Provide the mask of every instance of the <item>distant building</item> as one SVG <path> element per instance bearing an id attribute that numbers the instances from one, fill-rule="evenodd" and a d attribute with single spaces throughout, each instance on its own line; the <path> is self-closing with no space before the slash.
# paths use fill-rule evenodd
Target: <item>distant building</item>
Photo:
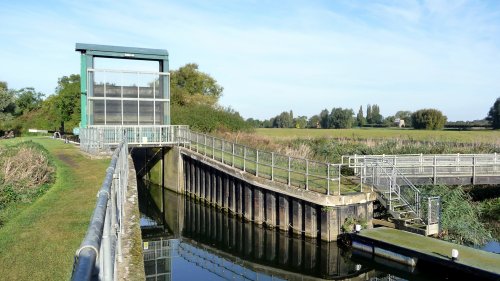
<path id="1" fill-rule="evenodd" d="M 404 119 L 396 118 L 394 122 L 394 124 L 398 126 L 400 128 L 405 127 L 405 123 Z"/>

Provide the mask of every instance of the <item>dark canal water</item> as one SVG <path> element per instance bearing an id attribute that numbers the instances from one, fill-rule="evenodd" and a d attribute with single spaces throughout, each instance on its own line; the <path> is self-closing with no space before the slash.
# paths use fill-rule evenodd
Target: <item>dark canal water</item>
<path id="1" fill-rule="evenodd" d="M 336 242 L 330 243 L 297 237 L 278 231 L 265 228 L 229 215 L 224 211 L 184 196 L 162 189 L 158 186 L 139 183 L 139 197 L 144 248 L 145 267 L 147 280 L 324 280 L 447 280 L 450 276 L 446 272 L 438 276 L 436 269 L 421 267 L 413 268 L 382 259 L 367 257 L 360 252 L 342 248 Z"/>

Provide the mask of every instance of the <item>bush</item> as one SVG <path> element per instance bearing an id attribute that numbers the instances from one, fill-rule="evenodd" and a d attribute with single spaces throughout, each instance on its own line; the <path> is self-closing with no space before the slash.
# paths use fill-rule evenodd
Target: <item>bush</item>
<path id="1" fill-rule="evenodd" d="M 445 124 L 447 120 L 447 117 L 443 115 L 441 111 L 434 109 L 422 109 L 415 112 L 411 115 L 412 124 L 415 129 L 419 129 L 434 130 L 443 129 Z"/>
<path id="2" fill-rule="evenodd" d="M 173 105 L 171 109 L 172 124 L 179 125 L 189 125 L 191 129 L 206 133 L 217 131 L 238 131 L 251 130 L 252 126 L 248 123 L 236 112 L 230 109 L 218 108 L 214 108 L 208 105 L 197 105 L 183 106 Z"/>
<path id="3" fill-rule="evenodd" d="M 10 203 L 20 201 L 25 202 L 29 202 L 43 193 L 44 186 L 52 181 L 55 169 L 48 156 L 48 152 L 40 145 L 32 142 L 24 142 L 12 147 L 0 150 L 0 210 L 5 207 Z"/>

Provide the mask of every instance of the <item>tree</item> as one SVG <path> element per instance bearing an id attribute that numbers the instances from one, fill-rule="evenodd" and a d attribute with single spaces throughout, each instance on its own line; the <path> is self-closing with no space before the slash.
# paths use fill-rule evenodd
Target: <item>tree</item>
<path id="1" fill-rule="evenodd" d="M 447 117 L 442 114 L 442 112 L 436 109 L 422 109 L 415 112 L 411 115 L 412 122 L 413 128 L 417 129 L 436 130 L 444 128 L 445 122 L 446 124 Z"/>
<path id="2" fill-rule="evenodd" d="M 356 119 L 357 123 L 358 126 L 361 127 L 365 125 L 366 121 L 364 117 L 363 112 L 362 106 L 360 106 Z"/>
<path id="3" fill-rule="evenodd" d="M 7 84 L 6 82 L 0 82 L 0 121 L 3 123 L 12 120 L 16 108 L 14 91 L 8 89 Z M 9 128 L 3 128 L 5 124 L 1 124 L 2 129 L 11 129 Z"/>
<path id="4" fill-rule="evenodd" d="M 69 76 L 64 76 L 58 79 L 58 84 L 56 88 L 56 92 L 53 98 L 48 101 L 53 104 L 47 105 L 56 111 L 56 120 L 60 123 L 63 128 L 66 127 L 70 129 L 79 125 L 81 108 L 80 107 L 80 75 L 76 74 L 73 74 Z M 66 126 L 63 125 L 67 122 Z"/>
<path id="5" fill-rule="evenodd" d="M 347 128 L 351 128 L 354 121 L 353 117 L 354 113 L 352 109 L 334 108 L 333 108 L 330 114 L 329 121 L 331 129 L 332 128 L 340 129 Z"/>
<path id="6" fill-rule="evenodd" d="M 500 97 L 496 99 L 496 100 L 492 107 L 490 109 L 486 118 L 486 120 L 490 121 L 492 125 L 493 129 L 500 129 Z"/>
<path id="7" fill-rule="evenodd" d="M 393 116 L 396 118 L 397 118 L 401 119 L 405 121 L 405 126 L 408 127 L 412 127 L 412 123 L 411 118 L 412 112 L 410 111 L 399 111 Z"/>
<path id="8" fill-rule="evenodd" d="M 311 128 L 318 128 L 320 125 L 320 119 L 319 115 L 313 115 L 313 116 L 309 118 L 308 123 L 308 127 Z"/>
<path id="9" fill-rule="evenodd" d="M 323 109 L 325 110 L 322 110 L 319 116 L 320 120 L 320 124 L 321 128 L 325 128 L 323 129 L 329 128 L 329 111 L 327 109 Z"/>
<path id="10" fill-rule="evenodd" d="M 193 62 L 181 67 L 177 70 L 173 70 L 170 75 L 171 97 L 173 105 L 181 105 L 181 106 L 193 104 L 205 104 L 213 106 L 217 103 L 223 92 L 223 87 L 218 84 L 216 80 L 209 75 L 198 70 L 198 65 Z"/>
<path id="11" fill-rule="evenodd" d="M 378 105 L 374 104 L 372 107 L 372 124 L 382 124 L 383 122 L 383 117 L 380 113 L 380 109 Z"/>
<path id="12" fill-rule="evenodd" d="M 306 128 L 306 127 L 308 123 L 307 116 L 300 116 L 294 119 L 294 127 L 297 128 Z"/>
<path id="13" fill-rule="evenodd" d="M 284 111 L 286 112 L 283 112 L 279 115 L 274 118 L 273 125 L 274 128 L 292 128 L 294 124 L 293 119 L 293 113 L 292 111 L 288 112 Z"/>
<path id="14" fill-rule="evenodd" d="M 367 124 L 373 124 L 373 119 L 372 108 L 370 104 L 368 104 L 367 107 L 366 120 Z"/>
<path id="15" fill-rule="evenodd" d="M 39 92 L 35 91 L 35 89 L 31 87 L 23 88 L 15 92 L 16 97 L 15 101 L 16 107 L 16 114 L 19 115 L 25 114 L 33 110 L 40 108 L 43 100 L 43 94 Z"/>

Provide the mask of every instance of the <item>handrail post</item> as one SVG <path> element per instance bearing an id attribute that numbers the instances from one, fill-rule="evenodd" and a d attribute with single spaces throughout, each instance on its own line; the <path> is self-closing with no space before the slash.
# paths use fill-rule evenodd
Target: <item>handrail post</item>
<path id="1" fill-rule="evenodd" d="M 215 159 L 215 137 L 212 137 L 212 159 Z"/>
<path id="2" fill-rule="evenodd" d="M 291 158 L 289 155 L 288 160 L 288 186 L 292 185 L 291 184 Z"/>
<path id="3" fill-rule="evenodd" d="M 436 155 L 434 155 L 433 162 L 433 183 L 434 185 L 437 184 L 437 160 Z"/>
<path id="4" fill-rule="evenodd" d="M 259 177 L 258 176 L 258 172 L 259 156 L 259 152 L 260 151 L 256 150 L 256 160 L 255 164 L 256 162 L 256 167 L 255 176 Z"/>
<path id="5" fill-rule="evenodd" d="M 327 195 L 330 195 L 330 165 L 328 162 L 327 167 Z"/>
<path id="6" fill-rule="evenodd" d="M 221 139 L 221 161 L 224 165 L 224 140 Z"/>
<path id="7" fill-rule="evenodd" d="M 274 152 L 271 152 L 271 181 L 274 181 Z"/>
<path id="8" fill-rule="evenodd" d="M 247 153 L 246 148 L 246 146 L 243 146 L 243 171 L 246 172 L 246 153 L 247 155 L 246 151 Z"/>
<path id="9" fill-rule="evenodd" d="M 305 189 L 308 190 L 309 173 L 309 162 L 307 158 L 306 161 L 306 180 Z"/>
<path id="10" fill-rule="evenodd" d="M 232 167 L 234 167 L 235 156 L 235 152 L 234 145 L 236 144 L 232 143 Z"/>
<path id="11" fill-rule="evenodd" d="M 338 195 L 341 195 L 341 166 L 339 163 L 338 168 L 338 181 L 339 191 Z"/>

